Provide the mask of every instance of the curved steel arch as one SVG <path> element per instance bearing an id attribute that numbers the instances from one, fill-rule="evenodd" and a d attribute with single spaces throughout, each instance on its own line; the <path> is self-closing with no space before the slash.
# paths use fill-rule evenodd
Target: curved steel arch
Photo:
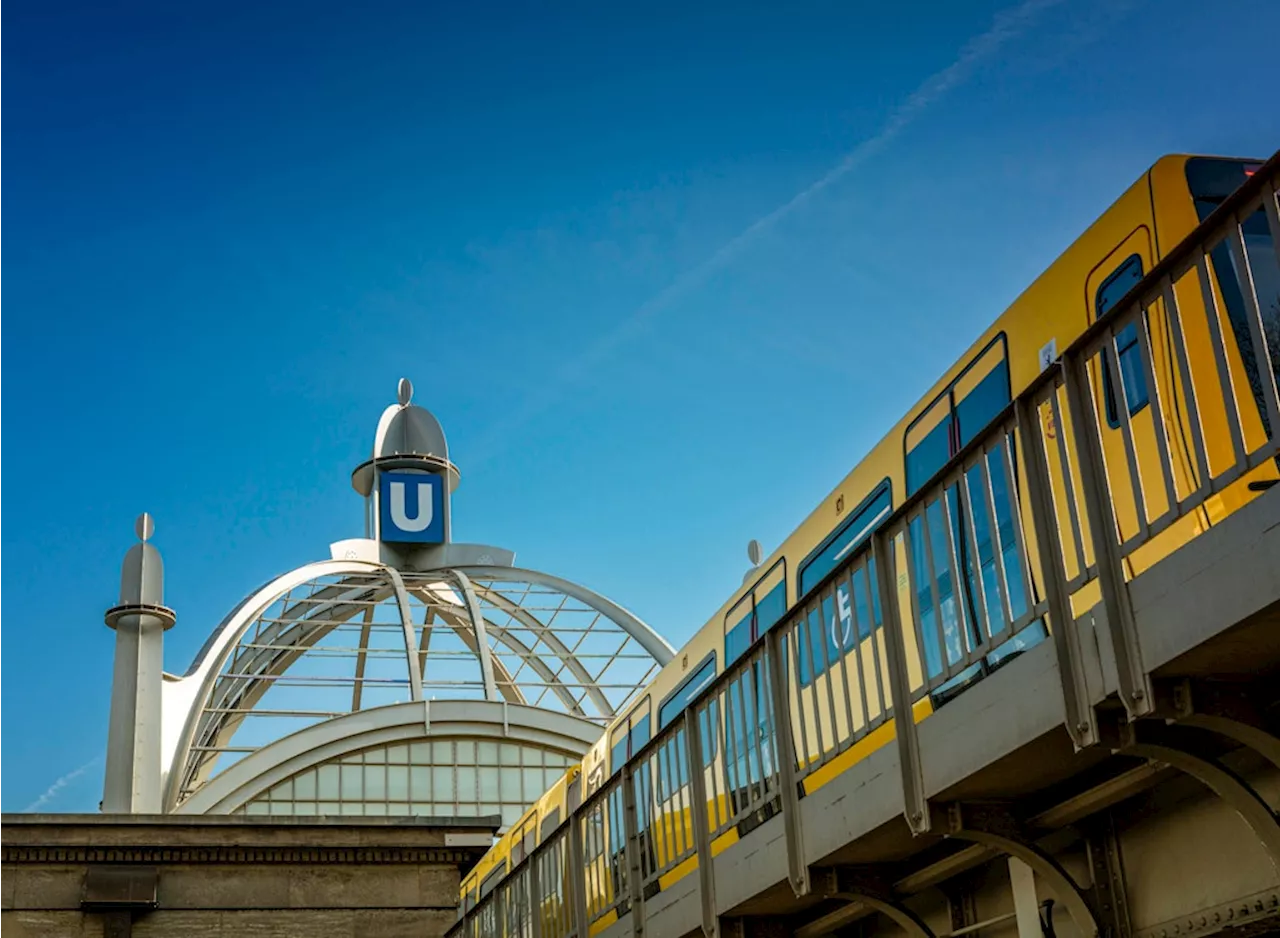
<path id="1" fill-rule="evenodd" d="M 486 633 L 484 616 L 468 577 L 459 570 L 449 568 L 446 572 L 461 588 L 476 636 L 485 696 L 489 700 L 498 700 L 498 694 L 493 675 L 491 651 Z"/>
<path id="2" fill-rule="evenodd" d="M 394 568 L 386 565 L 385 569 L 394 586 L 403 631 L 410 684 L 410 692 L 411 700 L 423 700 L 423 682 L 416 651 L 417 642 L 414 633 L 414 623 L 407 590 L 402 575 Z"/>
<path id="3" fill-rule="evenodd" d="M 219 672 L 228 655 L 251 624 L 273 603 L 286 593 L 310 579 L 331 575 L 372 573 L 380 570 L 382 565 L 356 560 L 329 560 L 307 564 L 271 580 L 236 606 L 211 634 L 182 679 L 164 685 L 165 711 L 170 712 L 180 707 L 182 721 L 175 734 L 163 733 L 162 770 L 165 774 L 164 787 L 164 804 L 170 808 L 176 804 L 182 774 L 205 702 L 212 691 L 211 678 Z"/>
<path id="4" fill-rule="evenodd" d="M 297 602 L 283 611 L 281 621 L 268 628 L 267 640 L 291 646 L 286 649 L 261 649 L 240 667 L 255 676 L 242 682 L 229 682 L 220 694 L 220 669 L 215 672 L 201 708 L 201 717 L 210 706 L 229 709 L 233 706 L 242 712 L 220 714 L 207 720 L 198 719 L 191 744 L 217 746 L 235 734 L 248 713 L 270 689 L 272 679 L 283 674 L 333 629 L 345 622 L 367 606 L 351 605 L 353 600 L 368 597 L 378 603 L 394 592 L 394 579 L 388 577 L 389 583 L 374 582 L 352 586 L 342 582 L 327 586 L 320 595 L 337 591 L 339 595 L 319 599 L 315 596 Z M 217 757 L 203 751 L 193 763 L 189 757 L 184 763 L 180 784 L 199 783 Z M 289 612 L 309 605 L 305 613 L 289 621 Z M 415 654 L 409 666 L 411 699 L 413 697 L 412 674 L 417 661 Z M 408 607 L 406 594 L 404 604 L 397 604 L 402 621 Z M 314 619 L 322 613 L 330 613 L 334 616 L 317 623 Z M 415 699 L 422 699 L 420 678 Z"/>
<path id="5" fill-rule="evenodd" d="M 394 595 L 403 638 L 411 699 L 423 697 L 423 670 L 409 598 L 420 578 L 434 579 L 450 593 L 450 602 L 425 605 L 452 620 L 449 625 L 462 637 L 463 615 L 470 619 L 475 641 L 466 645 L 479 660 L 486 701 L 520 703 L 525 699 L 503 661 L 492 653 L 491 640 L 512 649 L 564 703 L 573 719 L 586 719 L 582 703 L 541 656 L 505 627 L 487 619 L 480 596 L 494 609 L 511 616 L 513 622 L 537 635 L 583 686 L 586 696 L 605 718 L 616 712 L 594 678 L 548 626 L 493 584 L 505 582 L 539 585 L 577 600 L 632 638 L 660 667 L 674 658 L 673 648 L 636 616 L 596 592 L 553 575 L 514 567 L 464 565 L 404 573 L 385 564 L 359 560 L 329 560 L 307 564 L 271 580 L 241 601 L 211 634 L 183 678 L 166 675 L 164 745 L 165 809 L 189 800 L 212 781 L 207 777 L 218 757 L 216 747 L 194 759 L 194 747 L 212 734 L 217 746 L 236 730 L 277 678 L 337 626 L 352 619 L 358 611 Z M 264 635 L 264 641 L 290 647 L 257 649 L 235 668 L 257 677 L 219 687 L 223 669 L 249 630 L 277 601 L 308 581 L 334 577 L 310 596 L 291 601 Z M 494 676 L 495 668 L 505 674 L 501 693 Z M 212 714 L 209 709 L 225 705 L 231 712 Z M 345 577 L 368 579 L 354 584 Z M 430 625 L 423 624 L 424 643 Z"/>

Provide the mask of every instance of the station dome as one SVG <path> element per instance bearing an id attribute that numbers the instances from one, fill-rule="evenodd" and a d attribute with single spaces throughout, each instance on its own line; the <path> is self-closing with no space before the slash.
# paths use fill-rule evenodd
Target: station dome
<path id="1" fill-rule="evenodd" d="M 435 543 L 404 545 L 375 523 L 383 477 L 440 479 L 445 508 L 459 477 L 437 418 L 411 401 L 412 387 L 402 380 L 397 403 L 387 408 L 377 425 L 372 456 L 353 472 L 353 486 L 366 500 L 367 535 L 330 544 L 330 556 L 277 576 L 242 599 L 211 633 L 185 675 L 164 674 L 158 700 L 152 701 L 137 688 L 113 687 L 113 733 L 121 694 L 135 693 L 134 721 L 153 706 L 161 711 L 160 808 L 163 812 L 204 813 L 479 816 L 500 814 L 509 824 L 596 740 L 605 726 L 675 653 L 669 644 L 626 608 L 567 578 L 515 566 L 515 552 L 496 546 L 454 543 L 446 526 Z"/>

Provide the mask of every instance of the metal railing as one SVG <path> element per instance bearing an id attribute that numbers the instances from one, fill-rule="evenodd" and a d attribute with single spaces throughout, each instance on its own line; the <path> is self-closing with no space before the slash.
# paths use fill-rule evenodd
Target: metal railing
<path id="1" fill-rule="evenodd" d="M 1098 742 L 1096 720 L 1084 683 L 1075 606 L 1104 602 L 1123 703 L 1132 716 L 1149 712 L 1151 695 L 1128 603 L 1127 580 L 1249 500 L 1275 480 L 1280 444 L 1280 295 L 1274 311 L 1259 301 L 1260 285 L 1280 291 L 1280 160 L 1277 154 L 1177 247 L 927 483 L 917 490 L 854 552 L 706 687 L 677 720 L 663 728 L 456 925 L 451 936 L 585 936 L 593 924 L 630 914 L 642 927 L 646 897 L 697 865 L 705 933 L 712 934 L 717 912 L 711 867 L 716 841 L 735 831 L 741 837 L 776 813 L 783 816 L 791 884 L 798 896 L 809 890 L 798 802 L 803 788 L 847 767 L 839 758 L 879 729 L 892 729 L 901 761 L 905 820 L 917 833 L 929 828 L 915 718 L 893 719 L 928 696 L 936 701 L 1025 644 L 1051 635 L 1058 658 L 1068 731 L 1079 748 Z"/>

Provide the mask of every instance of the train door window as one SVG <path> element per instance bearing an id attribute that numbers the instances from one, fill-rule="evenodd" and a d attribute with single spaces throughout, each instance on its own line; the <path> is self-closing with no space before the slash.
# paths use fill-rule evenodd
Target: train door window
<path id="1" fill-rule="evenodd" d="M 958 377 L 909 425 L 904 438 L 904 460 L 908 495 L 912 494 L 936 474 L 964 446 L 983 433 L 999 413 L 1008 406 L 1012 398 L 1005 337 L 1002 332 L 967 364 Z"/>
<path id="2" fill-rule="evenodd" d="M 545 842 L 548 838 L 556 829 L 559 825 L 560 821 L 560 809 L 557 807 L 551 809 L 542 820 L 540 828 L 540 832 L 541 840 Z"/>
<path id="3" fill-rule="evenodd" d="M 879 625 L 879 604 L 874 585 L 864 583 L 864 569 L 858 569 L 852 577 L 855 596 L 849 596 L 844 586 L 836 587 L 833 604 L 829 599 L 798 626 L 799 651 L 798 674 L 802 686 L 806 686 L 849 651 L 856 642 L 870 635 L 872 616 L 864 604 L 868 592 L 875 596 L 875 623 Z M 801 565 L 799 574 L 800 592 L 806 594 L 843 561 L 857 550 L 892 511 L 891 482 L 886 478 Z M 859 601 L 860 596 L 862 604 L 858 610 L 858 639 L 854 639 L 852 603 Z M 875 580 L 874 559 L 868 561 L 865 573 Z M 824 656 L 822 645 L 825 640 L 828 646 Z"/>
<path id="4" fill-rule="evenodd" d="M 726 663 L 732 663 L 752 644 L 755 631 L 755 614 L 754 599 L 749 591 L 730 611 L 726 617 L 725 650 Z"/>
<path id="5" fill-rule="evenodd" d="M 929 408 L 912 425 L 907 432 L 907 449 L 905 463 L 907 494 L 912 494 L 946 464 L 953 452 L 954 424 L 951 408 L 950 388 Z"/>
<path id="6" fill-rule="evenodd" d="M 1139 348 L 1139 335 L 1136 323 L 1131 323 L 1116 334 L 1116 357 L 1119 364 L 1129 416 L 1133 416 L 1149 403 L 1149 396 Z M 1143 276 L 1142 257 L 1133 253 L 1099 286 L 1096 294 L 1094 314 L 1097 321 L 1114 307 Z M 1102 364 L 1103 395 L 1108 424 L 1115 430 L 1120 427 L 1117 400 L 1109 362 L 1105 357 Z"/>
<path id="7" fill-rule="evenodd" d="M 952 390 L 956 428 L 954 435 L 957 449 L 965 446 L 982 433 L 1011 401 L 1010 375 L 1003 342 L 988 346 L 957 379 Z"/>
<path id="8" fill-rule="evenodd" d="M 760 577 L 725 617 L 725 654 L 726 666 L 736 660 L 744 651 L 786 613 L 786 558 L 780 558 Z"/>
<path id="9" fill-rule="evenodd" d="M 630 758 L 650 740 L 650 700 L 647 696 L 628 716 L 627 720 L 615 727 L 611 733 L 610 768 L 611 775 L 617 773 Z"/>
<path id="10" fill-rule="evenodd" d="M 480 898 L 482 899 L 490 894 L 506 873 L 505 863 L 501 863 L 488 874 L 483 879 L 480 886 Z"/>

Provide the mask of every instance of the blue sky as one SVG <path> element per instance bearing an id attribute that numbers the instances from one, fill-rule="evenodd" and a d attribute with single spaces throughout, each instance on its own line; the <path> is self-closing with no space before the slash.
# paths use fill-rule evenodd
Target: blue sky
<path id="1" fill-rule="evenodd" d="M 962 3 L 440 5 L 414 4 L 7 4 L 3 46 L 6 179 L 3 348 L 3 810 L 94 810 L 99 798 L 114 636 L 102 623 L 138 511 L 153 512 L 178 625 L 167 635 L 166 668 L 182 672 L 216 621 L 251 588 L 360 532 L 361 505 L 348 480 L 402 374 L 443 422 L 464 481 L 454 503 L 455 538 L 515 548 L 519 563 L 574 578 L 627 605 L 679 645 L 742 579 L 750 537 L 772 548 L 971 340 L 1119 192 L 1165 151 L 1267 156 L 1280 144 L 1274 52 L 1280 8 L 1268 0 L 974 1 Z"/>

